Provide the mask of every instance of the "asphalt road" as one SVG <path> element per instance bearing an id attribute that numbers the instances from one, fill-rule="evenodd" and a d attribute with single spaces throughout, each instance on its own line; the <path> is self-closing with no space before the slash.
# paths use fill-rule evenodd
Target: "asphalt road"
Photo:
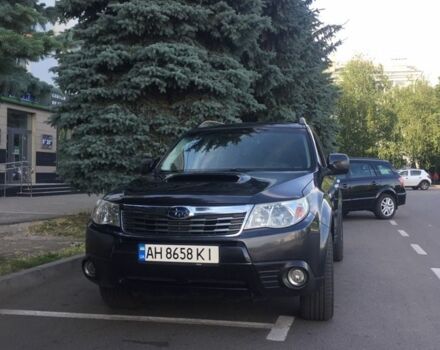
<path id="1" fill-rule="evenodd" d="M 427 192 L 408 190 L 408 205 L 399 210 L 393 222 L 376 220 L 371 213 L 351 213 L 345 222 L 345 260 L 336 264 L 336 307 L 334 319 L 329 322 L 307 322 L 296 317 L 285 340 L 276 342 L 267 339 L 270 328 L 281 315 L 295 315 L 298 307 L 296 300 L 263 301 L 254 303 L 247 300 L 234 300 L 217 297 L 183 297 L 178 299 L 164 296 L 151 299 L 149 304 L 137 311 L 121 311 L 123 315 L 167 317 L 168 324 L 149 319 L 115 320 L 114 314 L 102 304 L 96 287 L 84 279 L 78 269 L 65 276 L 6 299 L 0 297 L 0 309 L 27 310 L 28 316 L 12 315 L 0 315 L 0 349 L 8 350 L 23 349 L 189 349 L 364 349 L 440 349 L 440 278 L 430 268 L 440 268 L 440 190 L 431 190 Z M 251 323 L 227 324 L 189 324 L 189 319 L 200 319 L 249 322 Z M 35 315 L 34 310 L 57 312 Z M 74 319 L 68 317 L 83 317 Z"/>

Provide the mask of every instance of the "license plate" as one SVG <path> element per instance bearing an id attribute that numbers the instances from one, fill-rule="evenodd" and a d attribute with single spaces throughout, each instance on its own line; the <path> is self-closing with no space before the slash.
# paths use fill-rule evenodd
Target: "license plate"
<path id="1" fill-rule="evenodd" d="M 146 244 L 139 244 L 138 256 L 138 260 L 142 262 L 157 262 L 180 263 L 211 264 L 219 264 L 219 246 L 205 246 L 183 245 L 168 245 Z"/>

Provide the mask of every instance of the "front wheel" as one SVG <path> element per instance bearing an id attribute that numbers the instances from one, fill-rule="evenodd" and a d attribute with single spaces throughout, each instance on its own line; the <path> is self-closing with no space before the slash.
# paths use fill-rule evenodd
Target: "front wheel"
<path id="1" fill-rule="evenodd" d="M 394 196 L 386 193 L 381 195 L 378 199 L 376 203 L 375 211 L 374 211 L 377 218 L 382 219 L 390 219 L 395 215 L 396 209 L 396 202 Z"/>
<path id="2" fill-rule="evenodd" d="M 429 189 L 430 185 L 428 181 L 424 180 L 426 181 L 422 181 L 419 186 L 421 190 L 425 190 L 425 191 Z"/>
<path id="3" fill-rule="evenodd" d="M 310 295 L 301 296 L 300 301 L 300 314 L 303 319 L 315 321 L 325 321 L 329 320 L 333 317 L 334 307 L 334 292 L 333 259 L 333 244 L 331 236 L 327 245 L 325 261 L 324 279 L 317 291 Z"/>

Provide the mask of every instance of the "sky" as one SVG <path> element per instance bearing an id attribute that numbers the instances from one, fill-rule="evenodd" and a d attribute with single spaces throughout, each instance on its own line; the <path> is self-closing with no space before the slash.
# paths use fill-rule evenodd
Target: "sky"
<path id="1" fill-rule="evenodd" d="M 407 63 L 414 66 L 424 72 L 425 76 L 432 84 L 436 84 L 440 75 L 440 19 L 440 0 L 421 0 L 417 1 L 405 0 L 315 0 L 313 7 L 321 10 L 320 18 L 326 24 L 341 24 L 344 28 L 339 32 L 338 37 L 343 43 L 332 57 L 334 61 L 343 63 L 359 54 L 378 63 L 386 65 L 390 63 L 392 59 L 407 59 Z M 51 82 L 53 77 L 48 71 L 56 62 L 52 58 L 30 66 L 32 73 L 41 79 Z M 55 0 L 45 0 L 45 4 L 52 5 Z"/>
<path id="2" fill-rule="evenodd" d="M 325 24 L 341 24 L 344 28 L 337 36 L 343 43 L 332 57 L 333 60 L 342 63 L 359 54 L 376 62 L 386 65 L 393 59 L 407 58 L 406 62 L 424 72 L 426 78 L 433 84 L 437 83 L 440 76 L 440 0 L 421 0 L 417 1 L 403 0 L 316 0 L 313 6 L 318 9 L 322 9 L 320 17 Z"/>
<path id="3" fill-rule="evenodd" d="M 56 66 L 57 62 L 54 58 L 49 57 L 39 62 L 33 62 L 29 65 L 29 69 L 32 74 L 38 78 L 53 85 L 54 74 L 48 70 L 53 67 Z M 55 0 L 45 0 L 38 2 L 43 3 L 49 6 L 55 6 Z M 50 29 L 52 28 L 47 28 Z"/>

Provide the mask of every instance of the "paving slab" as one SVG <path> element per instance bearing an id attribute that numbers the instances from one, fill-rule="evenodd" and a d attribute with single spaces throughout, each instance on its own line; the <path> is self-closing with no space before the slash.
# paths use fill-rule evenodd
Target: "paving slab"
<path id="1" fill-rule="evenodd" d="M 34 221 L 45 219 L 54 218 L 66 215 L 72 215 L 85 212 L 90 213 L 98 200 L 99 196 L 83 194 L 75 194 L 71 195 L 51 196 L 29 198 L 25 197 L 6 197 L 0 198 L 0 225 L 11 224 Z"/>

